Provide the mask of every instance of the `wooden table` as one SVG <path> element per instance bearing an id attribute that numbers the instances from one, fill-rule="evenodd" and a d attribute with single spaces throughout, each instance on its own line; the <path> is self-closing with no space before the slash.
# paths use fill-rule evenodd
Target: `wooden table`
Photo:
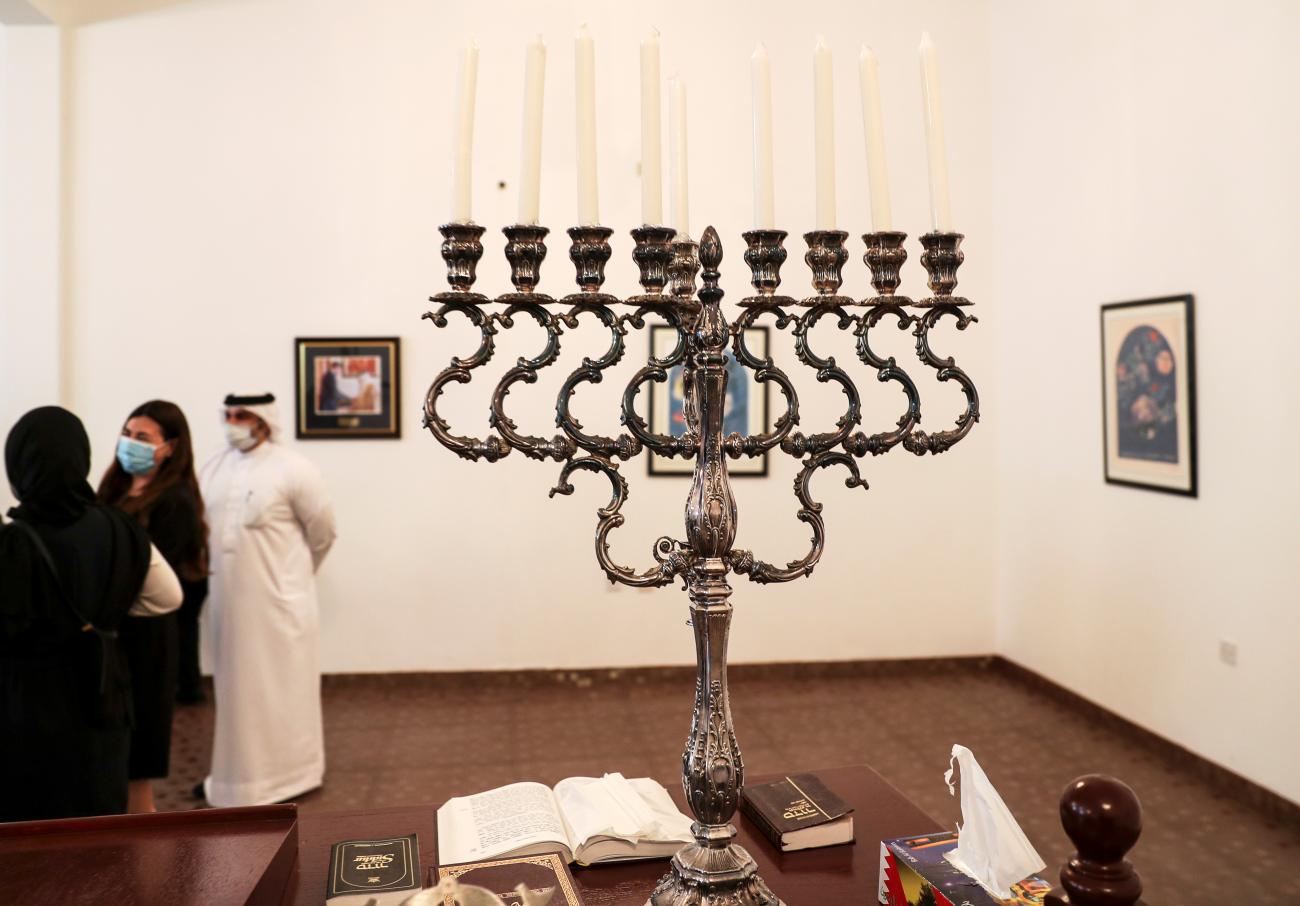
<path id="1" fill-rule="evenodd" d="M 734 821 L 739 831 L 738 842 L 755 857 L 762 877 L 787 906 L 830 906 L 834 904 L 868 904 L 876 902 L 880 841 L 887 838 L 922 834 L 942 828 L 940 823 L 923 812 L 874 771 L 863 765 L 816 771 L 831 789 L 854 806 L 856 844 L 784 854 L 778 851 L 738 812 Z M 418 834 L 422 877 L 437 864 L 436 805 L 300 815 L 298 872 L 287 893 L 285 903 L 300 906 L 320 906 L 324 903 L 330 846 L 337 841 Z M 586 906 L 643 906 L 655 883 L 668 870 L 665 859 L 573 869 L 575 878 Z M 679 782 L 668 787 L 676 802 L 685 810 Z M 757 783 L 780 778 L 759 776 L 750 780 Z"/>
<path id="2" fill-rule="evenodd" d="M 112 905 L 117 906 L 226 906 L 276 906 L 293 884 L 291 878 L 299 848 L 296 805 L 288 805 L 78 818 L 0 824 L 0 904 Z"/>

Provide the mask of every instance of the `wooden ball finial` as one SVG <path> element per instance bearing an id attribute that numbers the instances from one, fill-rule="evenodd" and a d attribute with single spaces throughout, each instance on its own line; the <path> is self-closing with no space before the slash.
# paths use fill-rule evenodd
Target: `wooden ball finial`
<path id="1" fill-rule="evenodd" d="M 1078 778 L 1067 787 L 1061 797 L 1060 810 L 1062 825 L 1077 850 L 1061 870 L 1061 883 L 1069 898 L 1069 906 L 1133 906 L 1141 896 L 1142 886 L 1139 875 L 1125 857 L 1139 838 L 1142 827 L 1142 809 L 1134 790 L 1117 779 L 1106 775 L 1090 774 Z"/>

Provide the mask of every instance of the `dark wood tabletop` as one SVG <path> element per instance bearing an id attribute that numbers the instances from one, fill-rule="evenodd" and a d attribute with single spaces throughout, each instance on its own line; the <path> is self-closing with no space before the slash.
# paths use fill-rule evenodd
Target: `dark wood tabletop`
<path id="1" fill-rule="evenodd" d="M 0 823 L 0 904 L 72 904 L 128 906 L 225 906 L 270 906 L 281 903 L 283 892 L 294 885 L 291 877 L 299 849 L 296 806 L 291 804 L 254 807 Z"/>
<path id="2" fill-rule="evenodd" d="M 787 906 L 826 906 L 840 903 L 867 904 L 876 902 L 880 840 L 932 832 L 942 827 L 869 767 L 860 765 L 815 771 L 829 787 L 854 807 L 855 844 L 781 854 L 739 812 L 735 817 L 739 841 L 756 859 L 762 877 Z M 422 877 L 437 864 L 436 805 L 300 815 L 298 870 L 284 901 L 297 906 L 320 906 L 324 902 L 330 847 L 338 841 L 418 834 Z M 575 868 L 573 872 L 586 906 L 643 906 L 656 881 L 667 871 L 666 859 Z M 665 784 L 680 807 L 685 808 L 679 783 Z M 779 779 L 779 775 L 749 778 L 756 783 Z"/>

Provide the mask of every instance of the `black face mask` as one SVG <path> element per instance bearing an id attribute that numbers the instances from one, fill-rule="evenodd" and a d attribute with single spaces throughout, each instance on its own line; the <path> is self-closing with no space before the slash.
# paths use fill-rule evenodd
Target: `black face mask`
<path id="1" fill-rule="evenodd" d="M 21 504 L 10 511 L 10 515 L 31 523 L 58 526 L 67 525 L 79 519 L 94 502 L 94 493 L 86 479 L 90 469 L 90 443 L 83 425 L 75 415 L 60 407 L 50 406 L 31 410 L 20 419 L 9 433 L 5 446 L 5 464 L 11 488 Z"/>

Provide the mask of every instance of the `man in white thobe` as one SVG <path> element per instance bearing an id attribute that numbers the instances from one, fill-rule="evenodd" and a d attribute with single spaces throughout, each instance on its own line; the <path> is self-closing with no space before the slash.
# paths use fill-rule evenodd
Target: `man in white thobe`
<path id="1" fill-rule="evenodd" d="M 216 715 L 211 772 L 202 788 L 209 803 L 222 807 L 266 804 L 286 800 L 323 784 L 324 754 L 320 687 L 318 607 L 313 576 L 335 540 L 334 513 L 320 473 L 308 459 L 278 443 L 279 421 L 273 395 L 228 396 L 225 400 L 226 447 L 206 463 L 201 472 L 201 487 L 209 523 L 212 572 L 206 631 L 213 655 Z"/>

